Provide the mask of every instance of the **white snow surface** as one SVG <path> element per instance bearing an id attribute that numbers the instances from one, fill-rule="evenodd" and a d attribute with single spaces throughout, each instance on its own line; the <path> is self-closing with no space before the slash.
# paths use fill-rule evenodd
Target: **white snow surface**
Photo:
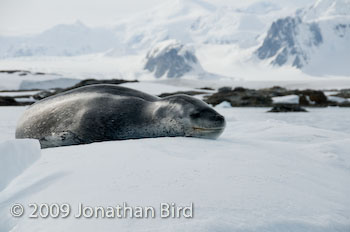
<path id="1" fill-rule="evenodd" d="M 5 92 L 0 92 L 0 96 L 5 96 L 16 97 L 26 95 L 33 95 L 38 93 L 41 91 L 20 91 L 18 92 L 14 91 L 8 92 L 10 91 L 3 91 Z"/>
<path id="2" fill-rule="evenodd" d="M 227 101 L 224 101 L 219 104 L 214 107 L 218 108 L 230 108 L 231 107 L 231 103 Z"/>
<path id="3" fill-rule="evenodd" d="M 311 20 L 316 20 L 320 18 L 328 18 L 336 16 L 345 16 L 349 17 L 350 13 L 350 1 L 348 0 L 317 0 L 314 5 L 310 6 L 306 11 L 304 15 L 304 19 L 308 21 Z"/>
<path id="4" fill-rule="evenodd" d="M 295 104 L 299 104 L 299 96 L 297 95 L 289 95 L 285 96 L 275 97 L 272 98 L 274 104 L 275 103 L 280 103 Z"/>
<path id="5" fill-rule="evenodd" d="M 329 101 L 338 102 L 336 103 L 341 103 L 348 102 L 349 100 L 345 98 L 334 96 L 327 96 L 327 98 Z"/>
<path id="6" fill-rule="evenodd" d="M 80 81 L 75 78 L 70 78 L 66 77 L 56 74 L 46 73 L 43 75 L 37 75 L 30 73 L 23 76 L 20 72 L 18 73 L 14 73 L 10 74 L 6 73 L 0 73 L 0 90 L 24 90 L 41 89 L 62 88 L 66 88 L 74 85 Z"/>
<path id="7" fill-rule="evenodd" d="M 0 141 L 0 177 L 1 175 L 0 184 L 0 192 L 17 176 L 21 174 L 24 170 L 39 158 L 41 153 L 40 148 L 39 142 L 36 140 L 26 139 L 21 140 L 12 140 Z"/>
<path id="8" fill-rule="evenodd" d="M 53 231 L 233 231 L 350 231 L 350 184 L 350 129 L 349 108 L 340 108 L 308 109 L 309 113 L 296 113 L 280 114 L 266 113 L 267 108 L 235 108 L 215 107 L 219 112 L 224 115 L 227 121 L 227 128 L 218 140 L 210 140 L 191 138 L 160 138 L 107 142 L 76 146 L 47 149 L 42 150 L 42 156 L 0 192 L 0 231 L 24 231 L 28 232 Z M 179 205 L 187 205 L 193 201 L 195 211 L 193 219 L 162 219 L 158 217 L 154 219 L 78 219 L 74 218 L 79 203 L 91 206 L 114 206 L 125 202 L 130 206 L 153 206 L 157 211 L 161 202 L 173 202 Z M 24 217 L 14 219 L 9 212 L 9 207 L 15 203 L 22 203 L 26 208 L 29 203 L 69 203 L 72 207 L 72 215 L 65 219 L 28 219 L 28 209 Z M 26 107 L 1 107 L 0 119 L 7 124 L 0 124 L 0 135 L 2 139 L 13 139 L 16 121 Z M 140 83 L 136 83 L 139 89 L 146 89 Z M 21 150 L 25 156 L 28 152 Z"/>

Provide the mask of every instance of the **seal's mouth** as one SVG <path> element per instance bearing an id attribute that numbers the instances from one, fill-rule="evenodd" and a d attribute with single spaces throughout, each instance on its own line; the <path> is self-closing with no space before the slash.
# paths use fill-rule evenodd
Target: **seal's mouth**
<path id="1" fill-rule="evenodd" d="M 224 129 L 224 127 L 209 128 L 193 127 L 192 128 L 196 131 L 207 132 L 220 131 Z"/>
<path id="2" fill-rule="evenodd" d="M 212 127 L 208 128 L 202 127 L 193 127 L 192 126 L 193 130 L 190 136 L 193 137 L 201 138 L 214 139 L 218 138 L 224 130 L 224 127 Z"/>

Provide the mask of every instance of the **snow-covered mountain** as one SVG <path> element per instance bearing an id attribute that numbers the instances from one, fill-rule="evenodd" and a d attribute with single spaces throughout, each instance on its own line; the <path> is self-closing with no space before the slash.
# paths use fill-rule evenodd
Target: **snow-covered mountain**
<path id="1" fill-rule="evenodd" d="M 55 26 L 51 29 L 47 30 L 40 34 L 32 36 L 16 37 L 0 37 L 0 58 L 10 57 L 31 56 L 70 56 L 102 52 L 117 46 L 118 39 L 112 31 L 102 28 L 92 28 L 88 27 L 81 22 L 77 21 L 76 23 L 68 25 L 63 24 Z"/>
<path id="2" fill-rule="evenodd" d="M 349 60 L 350 48 L 350 19 L 349 0 L 320 0 L 308 6 L 311 0 L 296 1 L 295 5 L 289 1 L 266 0 L 253 2 L 244 6 L 225 5 L 206 0 L 168 0 L 152 9 L 120 20 L 112 26 L 108 27 L 91 28 L 80 22 L 69 25 L 58 25 L 37 35 L 16 37 L 10 37 L 0 36 L 0 58 L 4 58 L 24 56 L 72 56 L 99 53 L 103 53 L 108 57 L 123 57 L 131 55 L 145 57 L 152 47 L 157 47 L 162 41 L 175 40 L 182 44 L 195 48 L 197 52 L 197 58 L 206 70 L 226 76 L 236 76 L 238 70 L 233 67 L 242 68 L 242 64 L 256 67 L 255 58 L 265 67 L 272 65 L 279 66 L 293 66 L 300 69 L 305 73 L 315 75 L 350 75 L 350 71 L 344 61 Z M 142 63 L 133 70 L 133 73 L 142 73 Z M 173 76 L 182 76 L 181 72 Z M 154 70 L 149 66 L 148 70 Z M 303 7 L 296 11 L 299 6 Z"/>
<path id="3" fill-rule="evenodd" d="M 257 37 L 266 31 L 270 23 L 283 11 L 279 5 L 266 1 L 255 3 L 249 6 L 240 8 L 217 4 L 212 4 L 204 0 L 170 0 L 163 3 L 151 10 L 121 20 L 112 27 L 106 28 L 91 28 L 80 22 L 70 25 L 58 25 L 37 35 L 22 37 L 10 37 L 0 36 L 0 57 L 35 56 L 41 55 L 60 56 L 69 56 L 101 52 L 105 52 L 109 55 L 122 55 L 147 51 L 151 47 L 162 41 L 169 39 L 175 39 L 185 44 L 189 43 L 198 44 L 237 44 L 242 47 L 249 47 L 258 44 Z"/>
<path id="4" fill-rule="evenodd" d="M 146 63 L 144 69 L 154 73 L 157 78 L 164 76 L 171 78 L 176 77 L 180 77 L 190 72 L 195 73 L 201 75 L 204 71 L 201 66 L 195 54 L 194 49 L 179 42 L 175 40 L 167 40 L 158 44 L 151 49 L 147 54 L 146 59 Z"/>
<path id="5" fill-rule="evenodd" d="M 204 0 L 174 0 L 167 1 L 150 11 L 127 19 L 117 24 L 114 28 L 118 38 L 122 38 L 123 43 L 133 52 L 149 48 L 164 40 L 175 39 L 185 44 L 192 43 L 196 45 L 203 45 L 207 44 L 224 45 L 230 44 L 245 48 L 258 45 L 259 43 L 258 37 L 267 30 L 270 24 L 279 16 L 291 13 L 291 9 L 282 8 L 276 3 L 268 1 L 262 1 L 254 3 L 246 7 L 236 7 L 228 5 L 214 4 Z M 117 54 L 118 51 L 112 54 Z"/>
<path id="6" fill-rule="evenodd" d="M 301 69 L 305 72 L 313 74 L 322 75 L 332 74 L 333 75 L 350 75 L 350 70 L 346 61 L 350 60 L 350 0 L 318 0 L 316 3 L 309 7 L 298 10 L 293 16 L 281 18 L 273 22 L 261 46 L 257 49 L 256 54 L 261 60 L 266 60 L 272 64 L 280 66 L 289 65 Z"/>

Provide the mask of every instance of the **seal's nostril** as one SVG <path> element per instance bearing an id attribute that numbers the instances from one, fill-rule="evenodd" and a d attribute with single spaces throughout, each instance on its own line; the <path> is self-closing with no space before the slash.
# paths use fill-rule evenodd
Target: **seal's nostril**
<path id="1" fill-rule="evenodd" d="M 200 117 L 202 115 L 198 112 L 196 113 L 194 113 L 190 115 L 192 117 L 190 118 L 196 119 Z"/>
<path id="2" fill-rule="evenodd" d="M 215 118 L 216 121 L 224 121 L 224 117 L 220 115 L 216 115 Z"/>

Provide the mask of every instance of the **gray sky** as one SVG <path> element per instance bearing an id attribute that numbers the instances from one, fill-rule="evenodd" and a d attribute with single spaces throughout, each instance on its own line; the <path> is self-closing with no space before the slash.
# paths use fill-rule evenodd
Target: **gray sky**
<path id="1" fill-rule="evenodd" d="M 143 11 L 150 9 L 166 0 L 0 0 L 0 35 L 13 35 L 38 33 L 54 25 L 62 23 L 71 23 L 80 20 L 90 26 L 111 25 L 116 22 L 120 18 Z M 253 2 L 258 0 L 207 0 L 208 2 L 236 6 Z M 285 4 L 292 1 L 282 0 L 269 0 Z M 309 2 L 313 0 L 295 0 L 291 2 Z"/>

